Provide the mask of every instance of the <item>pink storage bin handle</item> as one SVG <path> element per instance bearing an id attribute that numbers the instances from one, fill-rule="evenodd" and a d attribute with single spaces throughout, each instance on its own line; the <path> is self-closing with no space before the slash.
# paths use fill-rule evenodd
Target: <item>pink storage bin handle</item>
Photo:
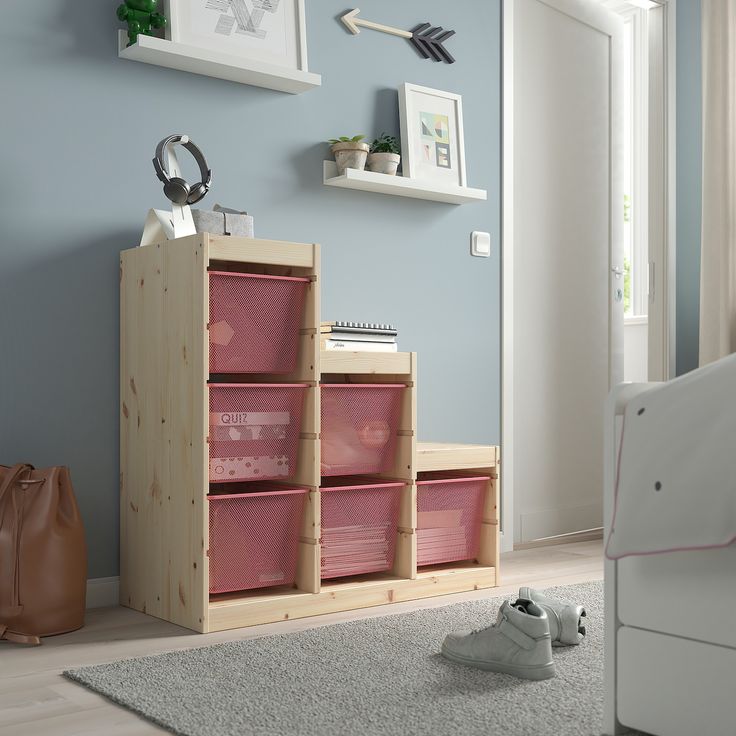
<path id="1" fill-rule="evenodd" d="M 387 388 L 407 388 L 406 384 L 371 383 L 369 384 L 347 383 L 332 384 L 326 383 L 322 383 L 319 385 L 329 388 L 374 388 L 378 389 Z"/>
<path id="2" fill-rule="evenodd" d="M 368 491 L 376 489 L 395 488 L 406 486 L 408 483 L 400 482 L 393 482 L 389 483 L 374 483 L 363 485 L 342 485 L 336 486 L 320 487 L 320 492 L 344 491 L 349 490 L 363 490 Z"/>
<path id="3" fill-rule="evenodd" d="M 432 479 L 420 480 L 416 480 L 416 485 L 422 485 L 446 483 L 473 482 L 471 481 L 487 481 L 491 480 L 490 476 L 463 477 L 459 477 L 440 477 Z"/>
<path id="4" fill-rule="evenodd" d="M 210 388 L 288 388 L 301 388 L 310 386 L 306 383 L 223 383 L 208 381 L 207 386 Z"/>
<path id="5" fill-rule="evenodd" d="M 309 282 L 309 278 L 301 277 L 282 276 L 266 274 L 255 274 L 239 272 L 233 272 L 213 270 L 208 270 L 209 275 L 214 275 L 228 277 L 236 277 L 260 279 L 264 279 L 281 280 L 299 282 Z"/>
<path id="6" fill-rule="evenodd" d="M 283 495 L 305 494 L 309 492 L 307 489 L 287 489 L 283 490 L 265 491 L 228 494 L 207 495 L 208 501 L 218 501 L 231 499 L 244 498 L 269 497 Z"/>

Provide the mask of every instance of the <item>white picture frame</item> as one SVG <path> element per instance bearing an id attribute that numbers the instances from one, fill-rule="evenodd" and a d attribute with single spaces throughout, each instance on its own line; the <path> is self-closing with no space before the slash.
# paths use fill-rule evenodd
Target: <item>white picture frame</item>
<path id="1" fill-rule="evenodd" d="M 467 187 L 461 95 L 405 82 L 399 89 L 399 102 L 402 154 L 402 170 L 405 177 L 463 187 Z"/>
<path id="2" fill-rule="evenodd" d="M 167 20 L 166 38 L 176 43 L 205 49 L 251 61 L 258 64 L 281 67 L 308 72 L 306 32 L 305 0 L 165 0 L 164 9 Z"/>

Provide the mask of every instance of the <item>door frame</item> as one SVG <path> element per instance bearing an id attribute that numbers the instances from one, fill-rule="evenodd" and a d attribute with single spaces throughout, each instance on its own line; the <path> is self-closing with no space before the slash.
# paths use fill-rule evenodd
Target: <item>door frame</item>
<path id="1" fill-rule="evenodd" d="M 649 53 L 650 87 L 649 100 L 651 104 L 653 97 L 662 97 L 661 117 L 650 116 L 649 133 L 649 246 L 650 277 L 649 318 L 648 324 L 649 336 L 648 376 L 650 381 L 666 381 L 676 376 L 676 131 L 676 0 L 658 0 L 659 7 L 648 12 L 662 16 L 650 25 Z M 659 155 L 653 150 L 652 141 L 659 135 L 662 143 Z M 652 36 L 652 27 L 656 28 L 658 23 L 660 32 L 656 48 Z"/>
<path id="2" fill-rule="evenodd" d="M 514 78 L 514 8 L 517 0 L 502 0 L 502 124 L 501 128 L 502 194 L 501 221 L 501 479 L 501 551 L 511 551 L 514 547 L 514 451 L 513 440 L 514 418 L 513 394 L 514 386 L 514 318 L 513 309 L 514 259 Z M 536 0 L 556 10 L 588 23 L 613 37 L 623 23 L 601 5 L 596 6 L 585 0 Z M 623 208 L 623 192 L 612 189 L 611 213 L 614 209 L 616 198 L 620 198 Z M 612 64 L 612 87 L 620 87 L 622 80 Z M 611 148 L 616 146 L 621 135 L 612 128 Z M 618 43 L 622 44 L 622 34 L 618 34 Z M 618 53 L 623 53 L 619 44 Z M 615 220 L 611 219 L 613 229 Z M 621 338 L 623 342 L 623 323 Z"/>
<path id="3" fill-rule="evenodd" d="M 666 381 L 676 376 L 676 71 L 676 0 L 653 0 L 659 7 L 649 9 L 647 49 L 649 78 L 647 95 L 648 215 L 648 313 L 646 317 L 629 318 L 629 323 L 643 320 L 648 330 L 648 381 Z M 605 8 L 622 15 L 646 12 L 633 6 L 626 0 L 598 0 Z M 657 111 L 652 108 L 657 102 L 661 105 Z"/>
<path id="4" fill-rule="evenodd" d="M 514 121 L 513 105 L 514 101 L 513 75 L 514 41 L 513 32 L 514 0 L 502 0 L 502 41 L 501 126 L 501 271 L 501 370 L 500 377 L 501 399 L 500 403 L 501 417 L 501 456 L 500 491 L 501 551 L 513 551 L 514 543 L 513 406 L 513 379 L 514 373 L 513 334 L 513 231 L 514 173 L 513 169 Z"/>

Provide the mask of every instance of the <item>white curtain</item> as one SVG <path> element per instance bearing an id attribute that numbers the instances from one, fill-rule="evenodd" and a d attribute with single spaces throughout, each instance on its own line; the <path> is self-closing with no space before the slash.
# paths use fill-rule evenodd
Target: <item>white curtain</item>
<path id="1" fill-rule="evenodd" d="M 706 364 L 736 351 L 736 0 L 702 0 L 703 156 L 700 316 L 700 365 Z"/>

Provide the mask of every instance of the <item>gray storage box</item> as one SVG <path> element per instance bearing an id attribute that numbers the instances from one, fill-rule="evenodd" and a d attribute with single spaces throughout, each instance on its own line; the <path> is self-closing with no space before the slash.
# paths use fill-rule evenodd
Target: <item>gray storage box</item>
<path id="1" fill-rule="evenodd" d="M 212 210 L 192 210 L 192 215 L 197 233 L 208 233 L 218 235 L 228 235 L 254 238 L 254 221 L 253 217 L 244 212 L 240 212 L 222 207 L 216 204 Z"/>

